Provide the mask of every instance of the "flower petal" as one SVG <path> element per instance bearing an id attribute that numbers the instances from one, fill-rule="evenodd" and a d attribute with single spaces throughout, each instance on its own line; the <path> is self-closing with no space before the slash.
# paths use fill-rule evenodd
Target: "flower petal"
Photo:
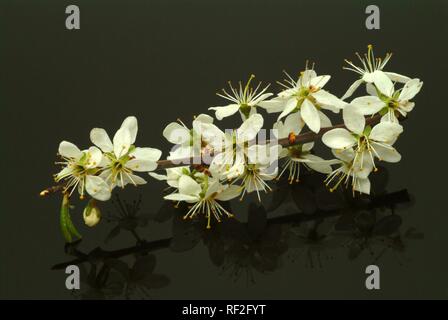
<path id="1" fill-rule="evenodd" d="M 263 117 L 259 114 L 255 114 L 251 116 L 245 121 L 243 123 L 237 130 L 236 135 L 237 133 L 237 142 L 240 143 L 245 141 L 249 141 L 254 139 L 262 127 L 264 122 Z"/>
<path id="2" fill-rule="evenodd" d="M 384 142 L 387 143 L 391 143 L 396 140 L 399 135 L 403 132 L 403 128 L 400 124 L 391 122 L 380 122 L 380 123 L 373 127 L 371 133 L 370 131 L 369 139 L 376 141 Z"/>
<path id="3" fill-rule="evenodd" d="M 315 71 L 311 69 L 307 69 L 301 73 L 301 75 L 298 81 L 298 85 L 304 87 L 309 87 L 310 83 L 313 78 L 317 77 L 317 75 Z"/>
<path id="4" fill-rule="evenodd" d="M 352 105 L 348 105 L 343 111 L 343 118 L 345 126 L 351 131 L 359 135 L 364 131 L 365 125 L 365 118 L 363 114 L 361 113 L 357 107 Z"/>
<path id="5" fill-rule="evenodd" d="M 402 75 L 392 72 L 383 72 L 394 82 L 396 82 L 405 83 L 412 79 L 406 76 Z"/>
<path id="6" fill-rule="evenodd" d="M 87 153 L 87 162 L 85 166 L 88 168 L 93 168 L 97 167 L 101 164 L 103 156 L 101 150 L 96 147 L 90 147 Z"/>
<path id="7" fill-rule="evenodd" d="M 215 194 L 215 195 L 220 192 L 224 189 L 224 186 L 220 183 L 218 179 L 209 179 L 209 184 L 206 192 L 204 198 L 206 198 L 207 199 Z"/>
<path id="8" fill-rule="evenodd" d="M 401 156 L 399 152 L 394 148 L 389 148 L 379 145 L 378 144 L 373 142 L 372 144 L 374 149 L 375 150 L 380 161 L 383 161 L 392 163 L 396 163 L 400 161 L 401 160 Z"/>
<path id="9" fill-rule="evenodd" d="M 364 179 L 359 178 L 359 179 L 356 180 L 356 182 L 353 187 L 354 189 L 354 191 L 358 191 L 358 192 L 366 194 L 370 194 L 370 190 L 371 184 L 368 178 Z"/>
<path id="10" fill-rule="evenodd" d="M 127 174 L 127 179 L 129 182 L 127 183 L 130 183 L 136 186 L 139 185 L 143 185 L 147 183 L 147 181 L 139 176 L 132 174 Z"/>
<path id="11" fill-rule="evenodd" d="M 323 88 L 328 81 L 330 80 L 331 76 L 327 75 L 321 75 L 323 76 L 318 76 L 311 79 L 309 83 L 310 85 L 311 86 L 319 88 Z"/>
<path id="12" fill-rule="evenodd" d="M 423 84 L 419 79 L 416 78 L 406 82 L 400 94 L 398 99 L 401 100 L 409 100 L 413 98 L 421 89 Z"/>
<path id="13" fill-rule="evenodd" d="M 167 175 L 164 175 L 153 172 L 148 172 L 149 175 L 157 180 L 162 181 L 166 181 L 167 179 Z"/>
<path id="14" fill-rule="evenodd" d="M 128 116 L 123 122 L 121 126 L 121 128 L 126 128 L 129 130 L 131 138 L 130 144 L 132 144 L 135 142 L 138 130 L 138 122 L 136 117 L 134 116 Z"/>
<path id="15" fill-rule="evenodd" d="M 121 157 L 127 153 L 132 143 L 132 137 L 130 132 L 128 128 L 127 127 L 123 127 L 118 130 L 115 135 L 113 139 L 114 149 L 114 153 L 117 158 Z"/>
<path id="16" fill-rule="evenodd" d="M 240 106 L 237 104 L 231 104 L 227 106 L 210 107 L 209 110 L 215 110 L 215 116 L 218 120 L 222 120 L 223 118 L 228 117 L 234 114 L 239 110 Z"/>
<path id="17" fill-rule="evenodd" d="M 163 131 L 163 136 L 170 142 L 174 144 L 181 144 L 185 143 L 190 140 L 190 131 L 186 128 L 180 124 L 176 122 L 171 122 L 173 123 L 168 124 Z"/>
<path id="18" fill-rule="evenodd" d="M 316 92 L 311 95 L 316 99 L 318 103 L 324 107 L 333 107 L 337 109 L 342 109 L 348 104 L 342 100 L 338 98 L 334 95 L 324 90 L 320 90 Z"/>
<path id="19" fill-rule="evenodd" d="M 125 167 L 134 171 L 139 172 L 149 172 L 155 170 L 157 167 L 157 163 L 153 161 L 147 160 L 146 160 L 133 159 L 126 162 Z"/>
<path id="20" fill-rule="evenodd" d="M 242 189 L 240 186 L 236 185 L 229 185 L 228 187 L 221 192 L 216 196 L 216 199 L 222 201 L 228 201 L 237 197 L 241 194 Z"/>
<path id="21" fill-rule="evenodd" d="M 201 136 L 202 141 L 206 142 L 208 144 L 213 148 L 218 151 L 222 149 L 224 147 L 225 133 L 221 131 L 218 127 L 213 124 L 209 123 L 203 123 L 201 124 L 201 128 L 198 132 Z"/>
<path id="22" fill-rule="evenodd" d="M 58 182 L 60 181 L 60 180 L 65 178 L 68 177 L 73 174 L 75 170 L 74 169 L 72 166 L 69 166 L 65 167 L 57 174 L 55 179 L 57 183 Z"/>
<path id="23" fill-rule="evenodd" d="M 177 193 L 173 193 L 164 197 L 165 200 L 180 201 L 184 201 L 189 203 L 193 203 L 199 201 L 199 199 L 197 196 L 193 196 Z"/>
<path id="24" fill-rule="evenodd" d="M 104 152 L 112 152 L 113 150 L 113 145 L 107 133 L 104 129 L 100 128 L 95 128 L 91 130 L 90 135 L 90 139 L 92 143 L 98 147 Z"/>
<path id="25" fill-rule="evenodd" d="M 189 176 L 185 175 L 182 175 L 179 180 L 179 193 L 186 195 L 197 197 L 199 197 L 199 195 L 202 190 L 202 189 L 199 183 L 198 183 L 193 179 Z"/>
<path id="26" fill-rule="evenodd" d="M 331 130 L 327 132 L 322 136 L 322 140 L 324 144 L 331 148 L 336 149 L 343 149 L 348 148 L 356 144 L 356 139 L 352 134 L 351 132 L 344 128 L 337 128 Z"/>
<path id="27" fill-rule="evenodd" d="M 330 127 L 332 126 L 331 120 L 326 116 L 323 112 L 319 111 L 320 122 L 321 124 L 321 128 Z"/>
<path id="28" fill-rule="evenodd" d="M 349 163 L 353 160 L 355 156 L 355 152 L 352 148 L 348 148 L 348 149 L 341 150 L 337 149 L 332 149 L 332 152 L 335 157 L 347 163 Z"/>
<path id="29" fill-rule="evenodd" d="M 304 122 L 299 112 L 295 112 L 287 116 L 284 121 L 283 128 L 286 133 L 286 137 L 292 132 L 296 135 L 298 135 L 302 129 L 304 125 Z"/>
<path id="30" fill-rule="evenodd" d="M 310 143 L 306 143 L 302 145 L 302 152 L 307 152 L 311 150 L 314 146 L 314 142 L 308 142 Z"/>
<path id="31" fill-rule="evenodd" d="M 302 158 L 308 160 L 305 163 L 307 166 L 316 171 L 321 173 L 328 174 L 332 172 L 332 168 L 329 163 L 331 163 L 330 162 L 312 154 L 307 154 L 302 156 Z"/>
<path id="32" fill-rule="evenodd" d="M 388 76 L 383 72 L 379 70 L 377 70 L 373 72 L 374 82 L 375 85 L 381 93 L 389 97 L 393 95 L 394 90 L 394 86 L 392 82 Z"/>
<path id="33" fill-rule="evenodd" d="M 302 104 L 300 109 L 301 115 L 304 121 L 311 130 L 317 133 L 320 129 L 320 117 L 318 111 L 312 103 L 307 99 L 305 99 Z"/>
<path id="34" fill-rule="evenodd" d="M 87 175 L 86 180 L 86 192 L 94 198 L 101 201 L 105 201 L 109 200 L 111 196 L 111 192 L 109 186 L 101 177 L 97 176 L 95 176 Z"/>
<path id="35" fill-rule="evenodd" d="M 353 94 L 360 85 L 364 82 L 363 79 L 359 79 L 355 81 L 348 89 L 341 99 L 342 100 L 344 100 L 348 98 L 353 95 Z"/>
<path id="36" fill-rule="evenodd" d="M 81 158 L 83 154 L 82 153 L 80 149 L 75 145 L 72 143 L 66 141 L 62 141 L 59 146 L 58 153 L 62 156 L 68 158 L 72 158 L 77 159 Z"/>
<path id="37" fill-rule="evenodd" d="M 293 97 L 288 100 L 287 101 L 283 110 L 279 116 L 278 119 L 279 120 L 284 117 L 291 113 L 297 106 L 297 99 L 294 97 Z"/>
<path id="38" fill-rule="evenodd" d="M 274 94 L 270 93 L 265 93 L 263 94 L 262 94 L 256 99 L 249 102 L 249 106 L 258 106 L 260 102 L 264 101 L 265 100 Z"/>
<path id="39" fill-rule="evenodd" d="M 359 97 L 354 99 L 351 103 L 351 105 L 352 105 L 359 109 L 359 113 L 360 112 L 364 115 L 372 115 L 378 112 L 387 105 L 382 100 L 376 96 L 362 96 L 364 97 Z"/>
<path id="40" fill-rule="evenodd" d="M 162 152 L 160 150 L 153 148 L 147 147 L 143 148 L 139 147 L 137 147 L 130 153 L 130 157 L 131 156 L 138 160 L 143 160 L 155 162 L 159 160 L 161 156 Z"/>
<path id="41" fill-rule="evenodd" d="M 275 113 L 283 111 L 285 105 L 288 100 L 283 98 L 282 98 L 277 97 L 270 100 L 264 101 L 258 103 L 258 106 L 265 109 L 268 113 Z"/>
<path id="42" fill-rule="evenodd" d="M 375 86 L 371 83 L 366 83 L 366 91 L 369 95 L 374 96 L 378 96 L 378 93 Z"/>
<path id="43" fill-rule="evenodd" d="M 214 122 L 214 118 L 209 115 L 205 114 L 201 114 L 197 116 L 196 116 L 194 121 L 193 122 L 193 126 L 195 122 L 208 123 L 212 123 Z"/>

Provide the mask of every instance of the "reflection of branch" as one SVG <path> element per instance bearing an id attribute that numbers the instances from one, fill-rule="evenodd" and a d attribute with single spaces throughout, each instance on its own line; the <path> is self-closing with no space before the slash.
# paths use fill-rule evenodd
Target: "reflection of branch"
<path id="1" fill-rule="evenodd" d="M 92 260 L 101 260 L 118 258 L 137 253 L 145 253 L 169 247 L 173 238 L 167 238 L 149 242 L 140 242 L 135 246 L 112 251 L 106 251 L 100 248 L 94 249 L 91 253 L 87 255 L 79 253 L 77 258 L 70 261 L 54 265 L 51 270 L 65 269 L 67 266 L 80 264 Z M 267 224 L 279 224 L 300 223 L 338 216 L 342 214 L 344 208 L 339 208 L 328 211 L 319 211 L 312 215 L 301 213 L 297 213 L 268 219 Z M 409 202 L 410 198 L 406 189 L 404 189 L 399 191 L 371 198 L 370 202 L 358 205 L 353 209 L 360 210 L 368 210 L 388 206 L 393 206 L 397 204 Z"/>
<path id="2" fill-rule="evenodd" d="M 311 131 L 301 134 L 297 135 L 294 140 L 290 141 L 289 138 L 283 138 L 278 140 L 278 144 L 284 147 L 290 146 L 292 145 L 301 144 L 314 141 L 320 138 L 325 133 L 330 130 L 337 128 L 345 128 L 345 124 L 340 124 L 329 127 L 322 128 L 317 134 Z M 194 158 L 177 159 L 172 161 L 170 160 L 161 160 L 157 161 L 158 166 L 157 169 L 165 169 L 174 167 L 183 166 L 190 164 L 199 164 L 202 157 L 192 157 Z M 366 125 L 373 125 L 379 122 L 381 117 L 382 116 L 378 115 L 366 119 Z M 406 118 L 401 119 L 405 120 Z M 269 143 L 269 141 L 266 142 Z"/>
<path id="3" fill-rule="evenodd" d="M 100 248 L 94 249 L 90 254 L 86 255 L 81 255 L 77 258 L 67 262 L 54 265 L 51 270 L 65 269 L 68 265 L 76 265 L 90 260 L 90 258 L 99 259 L 109 259 L 118 258 L 132 254 L 149 252 L 168 247 L 172 239 L 173 238 L 167 238 L 149 242 L 141 242 L 135 246 L 112 251 L 107 251 Z"/>

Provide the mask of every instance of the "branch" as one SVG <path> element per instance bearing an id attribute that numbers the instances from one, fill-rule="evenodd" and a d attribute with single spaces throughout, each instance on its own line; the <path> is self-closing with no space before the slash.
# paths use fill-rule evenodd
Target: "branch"
<path id="1" fill-rule="evenodd" d="M 339 124 L 329 127 L 322 128 L 317 134 L 311 131 L 301 134 L 300 134 L 295 137 L 294 141 L 290 141 L 289 138 L 283 138 L 278 140 L 278 144 L 284 147 L 311 142 L 321 138 L 323 134 L 333 129 L 340 128 L 346 128 L 344 124 Z M 173 160 L 161 160 L 157 161 L 158 166 L 156 170 L 172 168 L 182 166 L 186 166 L 190 164 L 199 162 L 200 157 L 192 157 L 190 158 L 179 159 Z M 366 119 L 366 125 L 374 125 L 380 122 L 381 116 L 377 114 L 376 116 L 370 117 Z M 267 145 L 269 142 L 267 140 Z"/>

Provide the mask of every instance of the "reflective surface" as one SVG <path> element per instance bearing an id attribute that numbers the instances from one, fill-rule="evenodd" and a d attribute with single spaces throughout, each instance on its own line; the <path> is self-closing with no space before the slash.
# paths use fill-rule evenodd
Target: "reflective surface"
<path id="1" fill-rule="evenodd" d="M 276 299 L 325 298 L 448 298 L 448 260 L 446 252 L 448 218 L 446 214 L 445 127 L 447 112 L 443 104 L 446 44 L 440 38 L 446 31 L 447 4 L 443 1 L 381 1 L 381 31 L 369 31 L 364 28 L 366 2 L 301 1 L 186 1 L 78 1 L 81 11 L 81 30 L 72 33 L 64 29 L 65 1 L 15 1 L 0 3 L 1 45 L 1 102 L 2 181 L 0 225 L 0 298 L 87 298 L 92 297 L 170 299 L 206 298 L 272 298 Z M 52 184 L 51 174 L 58 169 L 53 164 L 58 143 L 63 139 L 87 146 L 89 129 L 96 126 L 113 131 L 125 116 L 133 114 L 140 118 L 138 144 L 169 150 L 161 134 L 166 124 L 178 118 L 188 121 L 195 115 L 223 102 L 213 94 L 229 80 L 237 81 L 254 72 L 258 79 L 273 83 L 281 78 L 283 69 L 293 72 L 301 70 L 306 59 L 315 60 L 317 72 L 333 75 L 327 87 L 340 97 L 356 76 L 340 69 L 344 58 L 353 57 L 353 51 L 364 51 L 367 43 L 373 43 L 379 54 L 392 49 L 391 70 L 421 78 L 425 83 L 397 146 L 404 159 L 398 164 L 388 165 L 376 174 L 372 197 L 353 198 L 341 192 L 329 193 L 322 184 L 323 176 L 310 175 L 297 185 L 282 185 L 259 204 L 255 198 L 229 204 L 237 218 L 205 230 L 202 219 L 194 222 L 181 220 L 182 208 L 177 211 L 161 200 L 165 184 L 152 180 L 143 188 L 127 188 L 114 203 L 103 205 L 103 222 L 93 229 L 83 226 L 81 202 L 76 202 L 72 215 L 84 238 L 79 244 L 64 247 L 58 224 L 59 197 L 39 199 L 39 191 Z M 80 291 L 73 293 L 65 288 L 64 263 L 80 263 L 83 280 Z M 365 290 L 365 267 L 373 262 L 381 269 L 381 290 Z M 236 126 L 239 118 L 221 122 L 223 128 Z"/>

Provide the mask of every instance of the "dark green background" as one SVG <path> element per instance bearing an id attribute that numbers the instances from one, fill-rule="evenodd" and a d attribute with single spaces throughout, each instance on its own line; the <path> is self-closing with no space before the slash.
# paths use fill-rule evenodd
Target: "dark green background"
<path id="1" fill-rule="evenodd" d="M 339 256 L 324 264 L 322 268 L 307 269 L 302 262 L 285 261 L 284 265 L 272 274 L 258 275 L 256 284 L 247 286 L 245 280 L 234 283 L 219 273 L 206 256 L 206 250 L 200 245 L 191 251 L 174 255 L 167 250 L 158 252 L 157 272 L 170 275 L 171 285 L 152 294 L 157 298 L 448 298 L 448 262 L 446 246 L 448 242 L 448 216 L 446 210 L 446 75 L 448 1 L 257 1 L 211 0 L 39 1 L 2 0 L 0 4 L 0 108 L 1 115 L 0 270 L 0 298 L 71 298 L 64 285 L 64 271 L 50 271 L 51 265 L 66 259 L 57 219 L 59 200 L 55 198 L 41 200 L 38 192 L 52 183 L 51 176 L 56 170 L 53 164 L 59 141 L 64 139 L 87 146 L 89 129 L 96 126 L 104 127 L 113 133 L 126 115 L 137 115 L 140 128 L 137 144 L 168 150 L 161 133 L 167 123 L 179 117 L 187 121 L 194 115 L 222 102 L 214 93 L 230 80 L 237 81 L 254 72 L 259 80 L 272 83 L 281 78 L 283 69 L 296 72 L 302 69 L 306 58 L 315 61 L 318 74 L 332 74 L 328 89 L 340 96 L 355 78 L 353 73 L 341 70 L 344 58 L 353 59 L 355 51 L 363 52 L 369 43 L 374 44 L 378 56 L 389 50 L 395 53 L 387 69 L 422 79 L 424 86 L 398 145 L 404 159 L 398 164 L 389 166 L 390 181 L 388 189 L 392 191 L 406 187 L 415 197 L 415 204 L 405 212 L 405 223 L 425 233 L 425 239 L 413 242 L 405 252 L 406 261 L 402 265 L 394 254 L 387 255 L 381 261 L 381 290 L 372 292 L 364 288 L 364 268 L 370 262 L 369 257 L 351 262 Z M 152 181 L 143 190 L 145 198 L 144 210 L 151 212 L 160 207 L 162 184 Z M 65 6 L 76 3 L 81 9 L 81 29 L 73 32 L 65 29 Z M 365 30 L 365 6 L 375 3 L 381 9 L 381 30 Z M 100 245 L 109 227 L 104 224 L 93 231 L 81 226 L 87 249 Z M 152 224 L 147 230 L 149 239 L 170 235 Z M 132 243 L 131 238 L 113 242 L 116 247 Z M 82 224 L 78 214 L 75 218 L 77 225 Z"/>

